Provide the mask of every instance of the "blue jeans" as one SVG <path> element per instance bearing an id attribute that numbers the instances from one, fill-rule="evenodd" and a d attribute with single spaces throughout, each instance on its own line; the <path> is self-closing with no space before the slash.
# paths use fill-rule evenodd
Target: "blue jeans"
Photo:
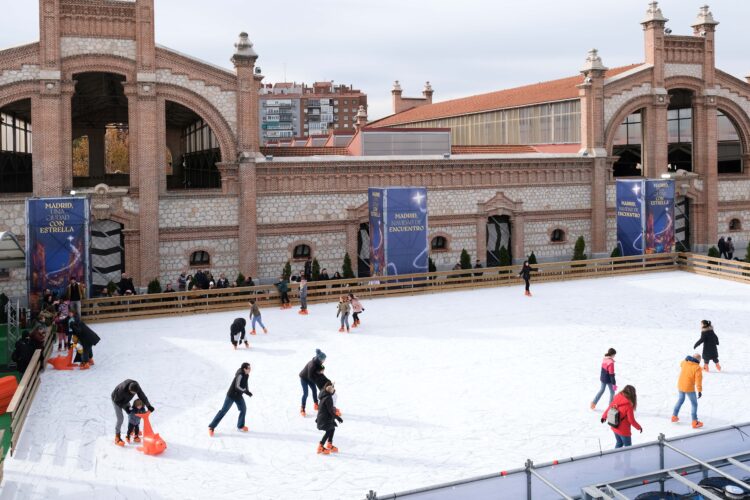
<path id="1" fill-rule="evenodd" d="M 349 313 L 344 313 L 346 314 L 341 315 L 340 319 L 341 323 L 341 328 L 346 328 L 346 330 L 349 330 L 349 320 L 348 322 L 349 317 Z"/>
<path id="2" fill-rule="evenodd" d="M 301 401 L 301 408 L 305 408 L 308 395 L 308 386 L 311 390 L 313 399 L 315 404 L 318 404 L 317 390 L 315 384 L 311 381 L 307 379 L 300 377 L 300 381 L 302 386 L 303 391 L 303 395 Z"/>
<path id="3" fill-rule="evenodd" d="M 237 424 L 237 428 L 240 429 L 245 426 L 246 404 L 242 396 L 237 399 L 233 399 L 227 396 L 222 407 L 209 425 L 209 429 L 215 429 L 216 427 L 231 407 L 235 403 L 240 412 Z"/>
<path id="4" fill-rule="evenodd" d="M 678 416 L 681 407 L 685 400 L 686 395 L 691 403 L 691 419 L 694 421 L 698 420 L 697 416 L 697 412 L 698 406 L 697 396 L 695 392 L 685 392 L 679 391 L 679 395 L 677 403 L 674 408 L 673 412 L 673 416 Z"/>
<path id="5" fill-rule="evenodd" d="M 610 397 L 609 400 L 610 404 L 612 402 L 614 394 L 614 386 L 609 383 L 602 382 L 600 389 L 593 400 L 594 405 L 596 405 L 605 391 L 605 388 L 609 388 Z"/>
<path id="6" fill-rule="evenodd" d="M 266 327 L 263 323 L 260 315 L 252 317 L 252 330 L 254 331 L 256 328 L 256 323 L 260 324 L 261 327 L 265 330 Z"/>
<path id="7" fill-rule="evenodd" d="M 632 445 L 632 437 L 630 436 L 622 436 L 616 433 L 614 433 L 614 435 L 616 439 L 616 444 L 615 448 L 628 447 Z"/>

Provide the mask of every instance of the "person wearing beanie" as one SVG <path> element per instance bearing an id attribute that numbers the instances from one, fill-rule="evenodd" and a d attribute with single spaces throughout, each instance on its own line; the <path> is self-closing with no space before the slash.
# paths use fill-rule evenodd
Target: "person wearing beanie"
<path id="1" fill-rule="evenodd" d="M 701 325 L 701 337 L 694 345 L 695 350 L 699 345 L 703 344 L 703 350 L 702 354 L 704 362 L 703 368 L 707 373 L 709 370 L 709 362 L 714 361 L 717 371 L 721 371 L 721 366 L 719 362 L 718 350 L 719 340 L 712 327 L 711 321 L 707 320 L 702 320 Z"/>
<path id="2" fill-rule="evenodd" d="M 610 347 L 605 355 L 601 365 L 600 376 L 601 387 L 589 406 L 593 411 L 604 392 L 605 388 L 609 388 L 609 403 L 611 404 L 615 393 L 617 390 L 615 375 L 615 367 L 614 369 L 616 350 Z"/>
<path id="3" fill-rule="evenodd" d="M 301 384 L 303 392 L 301 403 L 300 415 L 306 417 L 306 403 L 308 396 L 308 388 L 310 389 L 314 403 L 314 408 L 317 412 L 319 406 L 318 401 L 317 385 L 321 377 L 326 356 L 320 349 L 316 349 L 316 354 L 305 366 L 299 374 Z"/>

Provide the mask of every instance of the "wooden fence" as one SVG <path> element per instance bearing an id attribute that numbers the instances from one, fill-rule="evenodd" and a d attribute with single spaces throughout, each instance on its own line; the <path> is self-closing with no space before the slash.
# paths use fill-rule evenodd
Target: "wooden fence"
<path id="1" fill-rule="evenodd" d="M 741 261 L 724 259 L 689 253 L 679 253 L 677 262 L 681 270 L 703 275 L 725 279 L 743 283 L 750 284 L 750 263 Z"/>
<path id="2" fill-rule="evenodd" d="M 242 287 L 89 299 L 82 303 L 82 316 L 88 323 L 112 320 L 135 319 L 239 309 L 246 308 L 249 298 L 257 299 L 260 307 L 280 305 L 280 296 L 274 285 L 263 285 L 251 287 Z M 518 285 L 522 283 L 518 275 L 521 266 L 512 266 L 436 272 L 375 278 L 371 277 L 308 282 L 308 303 L 336 301 L 341 294 L 353 293 L 361 297 L 384 297 L 442 292 L 456 290 Z M 542 282 L 612 276 L 627 274 L 676 270 L 681 267 L 677 253 L 534 264 L 533 282 Z M 294 303 L 298 303 L 299 287 L 297 283 L 290 283 L 289 295 Z"/>

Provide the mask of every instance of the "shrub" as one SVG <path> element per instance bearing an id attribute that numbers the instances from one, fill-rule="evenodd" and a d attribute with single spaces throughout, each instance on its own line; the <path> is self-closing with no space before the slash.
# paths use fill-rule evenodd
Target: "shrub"
<path id="1" fill-rule="evenodd" d="M 500 266 L 507 266 L 511 265 L 511 259 L 510 254 L 505 246 L 501 246 L 500 250 L 499 251 L 499 262 Z"/>
<path id="2" fill-rule="evenodd" d="M 709 248 L 708 252 L 708 256 L 711 257 L 719 258 L 720 257 L 720 253 L 717 247 L 715 246 L 713 246 Z"/>
<path id="3" fill-rule="evenodd" d="M 315 281 L 319 280 L 320 272 L 320 265 L 317 259 L 318 258 L 314 258 L 312 262 L 312 280 Z"/>
<path id="4" fill-rule="evenodd" d="M 472 269 L 471 257 L 470 256 L 466 249 L 462 249 L 462 251 L 460 257 L 460 265 L 461 269 Z"/>
<path id="5" fill-rule="evenodd" d="M 148 283 L 147 292 L 150 294 L 159 293 L 163 292 L 159 281 L 158 278 L 154 279 Z"/>
<path id="6" fill-rule="evenodd" d="M 242 285 L 243 287 L 246 279 L 243 273 L 239 272 L 236 279 L 236 285 L 241 287 Z"/>
<path id="7" fill-rule="evenodd" d="M 572 260 L 586 260 L 587 258 L 585 251 L 585 241 L 583 236 L 579 236 L 575 243 L 574 250 L 574 254 Z"/>
<path id="8" fill-rule="evenodd" d="M 750 263 L 750 241 L 749 241 L 747 246 L 745 260 L 746 262 Z"/>
<path id="9" fill-rule="evenodd" d="M 352 264 L 350 256 L 347 251 L 344 257 L 342 268 L 342 274 L 344 279 L 349 279 L 355 277 L 352 269 Z"/>
<path id="10" fill-rule="evenodd" d="M 288 260 L 283 268 L 282 273 L 283 280 L 284 279 L 289 280 L 291 276 L 291 265 L 289 261 Z"/>
<path id="11" fill-rule="evenodd" d="M 615 247 L 611 253 L 610 257 L 614 258 L 623 256 L 621 254 L 621 252 L 619 246 L 619 245 Z"/>
<path id="12" fill-rule="evenodd" d="M 533 251 L 532 251 L 528 258 L 528 262 L 530 265 L 537 264 L 537 259 Z"/>
<path id="13" fill-rule="evenodd" d="M 106 286 L 107 291 L 110 296 L 113 295 L 114 295 L 114 293 L 117 289 L 117 283 L 116 285 L 113 281 L 109 281 Z"/>

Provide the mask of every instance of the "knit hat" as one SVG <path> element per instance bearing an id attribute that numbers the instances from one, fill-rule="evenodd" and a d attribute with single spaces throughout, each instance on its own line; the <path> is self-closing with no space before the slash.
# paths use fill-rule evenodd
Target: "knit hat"
<path id="1" fill-rule="evenodd" d="M 316 356 L 319 361 L 323 362 L 326 358 L 326 354 L 320 350 L 318 349 L 316 349 Z"/>

